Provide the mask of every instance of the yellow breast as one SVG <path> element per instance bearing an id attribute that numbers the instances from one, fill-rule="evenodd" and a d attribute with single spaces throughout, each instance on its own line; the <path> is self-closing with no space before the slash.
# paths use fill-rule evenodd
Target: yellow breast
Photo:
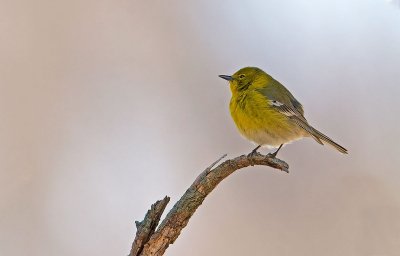
<path id="1" fill-rule="evenodd" d="M 278 147 L 279 145 L 304 137 L 304 132 L 299 127 L 291 122 L 288 117 L 280 113 L 274 109 L 267 103 L 267 99 L 260 93 L 256 90 L 247 90 L 244 92 L 234 92 L 230 102 L 230 113 L 238 129 L 243 136 L 259 145 L 268 145 L 274 147 Z"/>

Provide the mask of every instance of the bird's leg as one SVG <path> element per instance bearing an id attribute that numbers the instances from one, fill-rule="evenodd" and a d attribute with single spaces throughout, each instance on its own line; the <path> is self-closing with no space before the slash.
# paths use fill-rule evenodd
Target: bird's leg
<path id="1" fill-rule="evenodd" d="M 257 154 L 258 152 L 257 151 L 261 146 L 262 145 L 258 145 L 257 147 L 250 152 L 250 153 L 246 156 L 251 157 Z"/>
<path id="2" fill-rule="evenodd" d="M 277 154 L 283 145 L 282 143 L 277 150 L 273 153 L 268 154 L 275 158 Z"/>

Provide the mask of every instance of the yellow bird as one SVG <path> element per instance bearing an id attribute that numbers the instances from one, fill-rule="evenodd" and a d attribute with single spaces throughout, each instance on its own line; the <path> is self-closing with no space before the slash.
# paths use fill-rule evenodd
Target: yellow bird
<path id="1" fill-rule="evenodd" d="M 272 155 L 274 158 L 283 145 L 305 137 L 311 137 L 320 144 L 328 144 L 332 146 L 341 153 L 347 154 L 347 149 L 341 146 L 328 137 L 309 125 L 304 115 L 304 111 L 302 106 L 284 86 L 261 69 L 254 67 L 246 67 L 241 69 L 231 76 L 223 75 L 218 76 L 229 81 L 232 96 L 229 107 L 231 115 L 240 133 L 249 140 L 255 142 L 258 146 L 249 155 L 255 154 L 261 146 L 279 148 Z"/>

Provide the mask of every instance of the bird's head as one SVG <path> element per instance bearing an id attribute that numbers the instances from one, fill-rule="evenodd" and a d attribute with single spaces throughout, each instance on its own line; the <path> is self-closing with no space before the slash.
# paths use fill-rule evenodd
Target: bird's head
<path id="1" fill-rule="evenodd" d="M 260 69 L 256 67 L 246 67 L 241 69 L 235 73 L 231 76 L 227 75 L 220 75 L 219 77 L 229 81 L 230 86 L 232 91 L 232 93 L 243 92 L 249 89 L 250 88 L 258 88 L 263 86 L 268 78 L 268 76 L 265 72 Z"/>

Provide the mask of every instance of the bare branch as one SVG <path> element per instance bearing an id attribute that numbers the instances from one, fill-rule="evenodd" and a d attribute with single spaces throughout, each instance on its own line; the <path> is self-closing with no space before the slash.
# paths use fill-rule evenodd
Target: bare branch
<path id="1" fill-rule="evenodd" d="M 248 156 L 244 155 L 225 161 L 213 169 L 211 168 L 227 155 L 224 155 L 201 173 L 187 190 L 181 198 L 173 207 L 162 222 L 156 231 L 151 236 L 145 244 L 143 250 L 139 250 L 137 254 L 131 254 L 131 256 L 138 255 L 152 255 L 156 256 L 163 255 L 168 246 L 174 242 L 180 234 L 181 230 L 186 226 L 190 218 L 202 203 L 207 195 L 224 179 L 235 171 L 249 166 L 258 165 L 264 165 L 287 172 L 289 167 L 287 163 L 274 157 L 270 154 L 264 155 L 257 153 Z M 134 243 L 132 250 L 136 248 Z M 141 239 L 142 242 L 146 239 Z"/>
<path id="2" fill-rule="evenodd" d="M 170 198 L 166 196 L 164 199 L 158 201 L 152 205 L 145 216 L 144 220 L 140 222 L 135 220 L 135 222 L 137 229 L 136 235 L 131 249 L 130 256 L 134 256 L 139 255 L 142 251 L 144 246 L 148 241 L 153 234 L 160 220 L 161 216 L 164 211 L 166 206 L 170 200 Z"/>

